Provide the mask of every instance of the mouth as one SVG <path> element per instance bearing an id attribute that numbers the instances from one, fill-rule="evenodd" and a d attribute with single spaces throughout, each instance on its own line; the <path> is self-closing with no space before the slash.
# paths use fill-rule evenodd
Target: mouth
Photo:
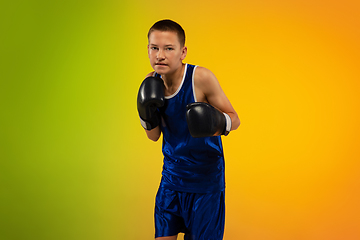
<path id="1" fill-rule="evenodd" d="M 163 63 L 157 63 L 154 65 L 159 66 L 167 66 L 167 64 Z"/>

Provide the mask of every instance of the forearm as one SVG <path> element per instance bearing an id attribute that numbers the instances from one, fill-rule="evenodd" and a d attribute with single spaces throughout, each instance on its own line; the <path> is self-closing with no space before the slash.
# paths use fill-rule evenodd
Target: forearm
<path id="1" fill-rule="evenodd" d="M 148 138 L 151 140 L 156 142 L 160 137 L 161 133 L 160 127 L 158 126 L 153 129 L 151 130 L 145 130 L 146 133 Z"/>

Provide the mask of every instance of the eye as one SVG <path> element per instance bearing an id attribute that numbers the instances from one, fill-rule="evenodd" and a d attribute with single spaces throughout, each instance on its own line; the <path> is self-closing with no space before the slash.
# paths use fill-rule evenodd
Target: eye
<path id="1" fill-rule="evenodd" d="M 166 48 L 166 50 L 171 51 L 175 49 L 173 48 L 170 47 Z"/>
<path id="2" fill-rule="evenodd" d="M 151 50 L 158 50 L 158 48 L 153 46 L 152 48 L 151 46 Z"/>

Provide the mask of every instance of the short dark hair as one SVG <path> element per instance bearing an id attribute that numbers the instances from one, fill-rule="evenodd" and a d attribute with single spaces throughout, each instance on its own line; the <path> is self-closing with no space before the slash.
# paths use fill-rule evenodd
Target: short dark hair
<path id="1" fill-rule="evenodd" d="M 185 44 L 185 33 L 182 27 L 177 23 L 171 20 L 167 19 L 163 20 L 161 20 L 155 23 L 149 30 L 148 35 L 148 40 L 149 38 L 151 33 L 156 30 L 161 31 L 169 31 L 177 33 L 180 44 L 183 47 Z"/>

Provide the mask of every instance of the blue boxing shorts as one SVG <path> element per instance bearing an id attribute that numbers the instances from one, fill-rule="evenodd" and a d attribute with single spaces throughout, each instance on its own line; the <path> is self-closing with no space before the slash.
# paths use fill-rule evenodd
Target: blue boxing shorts
<path id="1" fill-rule="evenodd" d="M 162 187 L 160 187 L 156 196 L 155 213 L 155 238 L 159 237 L 172 236 L 176 235 L 181 232 L 185 233 L 184 240 L 223 240 L 225 217 L 225 195 L 224 191 L 213 193 L 194 193 L 178 192 Z"/>

